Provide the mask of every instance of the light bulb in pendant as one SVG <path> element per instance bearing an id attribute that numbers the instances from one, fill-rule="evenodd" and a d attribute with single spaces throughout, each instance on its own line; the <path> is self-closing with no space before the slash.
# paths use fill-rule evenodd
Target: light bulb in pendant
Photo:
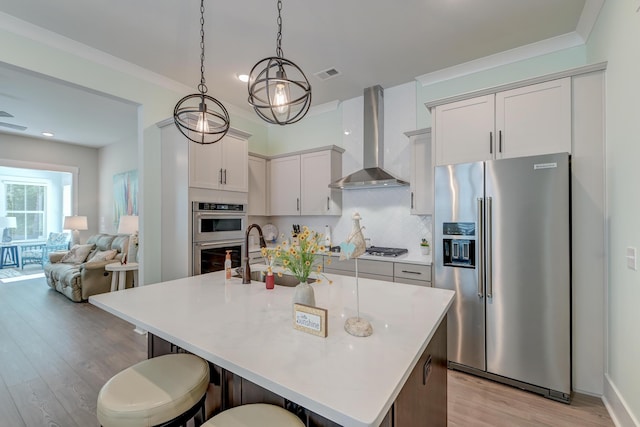
<path id="1" fill-rule="evenodd" d="M 196 126 L 196 131 L 200 133 L 207 133 L 210 131 L 206 113 L 207 109 L 205 102 L 200 102 L 199 107 L 198 120 Z"/>
<path id="2" fill-rule="evenodd" d="M 289 107 L 289 84 L 284 82 L 280 81 L 276 83 L 274 94 L 274 100 L 273 104 L 277 113 L 282 114 L 288 113 Z M 276 79 L 286 79 L 287 77 L 283 70 L 281 70 L 276 73 Z"/>

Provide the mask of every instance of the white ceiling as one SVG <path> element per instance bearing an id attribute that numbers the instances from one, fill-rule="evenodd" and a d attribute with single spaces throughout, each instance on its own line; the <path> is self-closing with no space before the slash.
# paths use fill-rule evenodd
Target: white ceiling
<path id="1" fill-rule="evenodd" d="M 590 4 L 601 0 L 369 0 L 325 0 L 321 2 L 283 0 L 283 56 L 299 64 L 311 82 L 314 106 L 361 95 L 364 88 L 377 84 L 386 88 L 411 81 L 420 76 L 508 50 L 567 35 L 585 36 L 581 16 Z M 195 92 L 200 79 L 199 14 L 200 1 L 195 0 L 122 0 L 100 1 L 72 0 L 43 1 L 33 0 L 0 0 L 0 12 L 77 41 L 188 86 Z M 103 146 L 121 137 L 110 134 L 112 121 L 124 120 L 116 110 L 121 106 L 128 118 L 136 107 L 120 100 L 109 99 L 48 79 L 22 73 L 12 68 L 0 67 L 0 109 L 13 114 L 15 118 L 0 117 L 0 121 L 28 126 L 35 134 L 50 128 L 63 140 L 84 145 Z M 275 54 L 276 24 L 276 0 L 238 0 L 222 2 L 207 0 L 205 4 L 206 76 L 209 93 L 223 102 L 249 111 L 246 85 L 235 79 L 236 73 L 247 73 L 258 60 Z M 330 68 L 336 68 L 341 74 L 323 82 L 313 74 Z M 105 126 L 98 135 L 93 124 L 95 120 Z M 39 99 L 39 94 L 56 99 Z"/>

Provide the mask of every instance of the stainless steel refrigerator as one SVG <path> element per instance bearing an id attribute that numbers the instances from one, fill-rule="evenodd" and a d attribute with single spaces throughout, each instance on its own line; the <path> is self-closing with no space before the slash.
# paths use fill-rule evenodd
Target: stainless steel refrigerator
<path id="1" fill-rule="evenodd" d="M 455 290 L 456 298 L 448 317 L 448 351 L 449 367 L 489 378 L 542 394 L 553 399 L 568 402 L 571 394 L 571 341 L 570 212 L 569 155 L 565 153 L 498 160 L 435 167 L 434 263 L 436 287 Z"/>

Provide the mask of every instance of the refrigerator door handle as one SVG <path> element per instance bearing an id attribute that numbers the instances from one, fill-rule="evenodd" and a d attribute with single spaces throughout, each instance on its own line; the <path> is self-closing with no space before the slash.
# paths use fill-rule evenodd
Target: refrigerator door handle
<path id="1" fill-rule="evenodd" d="M 486 275 L 487 297 L 492 299 L 492 197 L 487 197 L 487 210 L 486 233 L 486 239 L 487 243 L 486 248 Z"/>
<path id="2" fill-rule="evenodd" d="M 484 202 L 483 198 L 477 198 L 477 209 L 478 237 L 479 256 L 478 267 L 478 297 L 482 298 L 484 295 L 484 225 Z"/>

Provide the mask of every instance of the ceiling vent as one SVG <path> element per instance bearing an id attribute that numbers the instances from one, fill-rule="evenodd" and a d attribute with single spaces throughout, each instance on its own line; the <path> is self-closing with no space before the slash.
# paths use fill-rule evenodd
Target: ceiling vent
<path id="1" fill-rule="evenodd" d="M 9 113 L 5 111 L 0 111 L 0 117 L 15 117 Z"/>
<path id="2" fill-rule="evenodd" d="M 334 68 L 331 68 L 326 70 L 315 73 L 314 76 L 323 81 L 325 81 L 341 74 L 339 71 Z"/>
<path id="3" fill-rule="evenodd" d="M 27 127 L 18 125 L 10 124 L 11 123 L 0 122 L 0 127 L 6 127 L 11 129 L 23 131 L 27 129 Z"/>

